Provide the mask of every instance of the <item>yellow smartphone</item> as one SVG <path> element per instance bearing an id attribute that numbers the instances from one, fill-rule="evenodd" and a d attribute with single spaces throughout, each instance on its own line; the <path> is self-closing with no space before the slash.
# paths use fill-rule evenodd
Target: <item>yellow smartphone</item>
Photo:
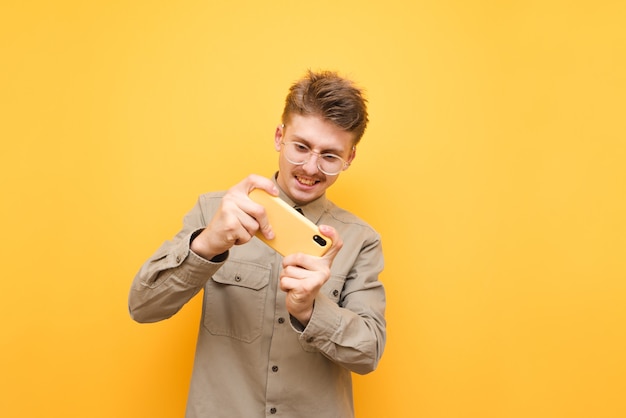
<path id="1" fill-rule="evenodd" d="M 271 195 L 261 189 L 254 189 L 248 194 L 251 199 L 264 207 L 270 224 L 274 232 L 275 237 L 271 240 L 266 239 L 261 232 L 257 231 L 256 236 L 283 256 L 295 253 L 303 253 L 316 256 L 323 256 L 332 245 L 332 240 L 320 233 L 319 228 L 312 222 L 280 198 Z"/>

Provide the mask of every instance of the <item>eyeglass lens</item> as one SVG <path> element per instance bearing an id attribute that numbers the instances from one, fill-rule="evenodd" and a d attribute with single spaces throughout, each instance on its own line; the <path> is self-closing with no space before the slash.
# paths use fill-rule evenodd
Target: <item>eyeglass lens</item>
<path id="1" fill-rule="evenodd" d="M 286 157 L 290 162 L 297 165 L 301 165 L 307 163 L 314 152 L 307 146 L 304 144 L 296 142 L 286 142 L 285 144 Z M 333 154 L 325 153 L 323 154 L 318 154 L 317 164 L 319 169 L 326 174 L 332 175 L 340 173 L 344 165 L 344 161 L 338 156 Z"/>

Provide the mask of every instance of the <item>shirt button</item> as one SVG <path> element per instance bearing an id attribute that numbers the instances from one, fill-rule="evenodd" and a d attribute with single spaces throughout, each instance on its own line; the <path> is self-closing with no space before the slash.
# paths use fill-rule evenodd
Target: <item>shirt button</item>
<path id="1" fill-rule="evenodd" d="M 278 322 L 279 324 L 283 324 L 285 321 L 286 320 L 282 317 L 280 317 L 279 319 L 278 317 Z"/>
<path id="2" fill-rule="evenodd" d="M 335 289 L 333 292 L 333 296 L 337 297 L 339 295 L 339 291 Z"/>
<path id="3" fill-rule="evenodd" d="M 306 340 L 307 343 L 311 343 L 313 342 L 315 338 L 311 336 L 310 338 L 309 336 Z"/>
<path id="4" fill-rule="evenodd" d="M 272 366 L 272 370 L 273 372 L 277 372 L 278 370 L 278 366 Z"/>
<path id="5" fill-rule="evenodd" d="M 178 254 L 176 257 L 176 263 L 180 263 L 181 258 Z"/>
<path id="6" fill-rule="evenodd" d="M 238 274 L 235 278 L 236 283 L 237 282 L 240 282 L 241 280 L 241 278 Z"/>
<path id="7" fill-rule="evenodd" d="M 271 408 L 270 410 L 270 414 L 276 414 L 277 410 L 276 408 Z"/>

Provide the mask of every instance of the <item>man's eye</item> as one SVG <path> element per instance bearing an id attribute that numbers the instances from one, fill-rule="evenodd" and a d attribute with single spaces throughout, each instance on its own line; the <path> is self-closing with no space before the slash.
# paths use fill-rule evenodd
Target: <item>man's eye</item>
<path id="1" fill-rule="evenodd" d="M 297 143 L 294 143 L 294 146 L 297 151 L 302 152 L 308 152 L 309 149 L 308 148 L 306 145 Z"/>
<path id="2" fill-rule="evenodd" d="M 340 159 L 337 155 L 331 154 L 323 154 L 322 156 L 326 161 L 333 162 L 339 161 Z"/>

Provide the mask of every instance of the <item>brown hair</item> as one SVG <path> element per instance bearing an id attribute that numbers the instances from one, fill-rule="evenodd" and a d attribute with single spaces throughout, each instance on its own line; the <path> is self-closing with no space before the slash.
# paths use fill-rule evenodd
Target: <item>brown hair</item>
<path id="1" fill-rule="evenodd" d="M 328 71 L 315 72 L 308 70 L 307 74 L 292 85 L 286 98 L 282 119 L 283 123 L 287 123 L 292 113 L 303 115 L 315 115 L 333 123 L 341 129 L 355 134 L 355 145 L 359 142 L 365 131 L 368 122 L 367 101 L 363 96 L 363 91 L 351 81 L 339 76 L 336 72 Z"/>

